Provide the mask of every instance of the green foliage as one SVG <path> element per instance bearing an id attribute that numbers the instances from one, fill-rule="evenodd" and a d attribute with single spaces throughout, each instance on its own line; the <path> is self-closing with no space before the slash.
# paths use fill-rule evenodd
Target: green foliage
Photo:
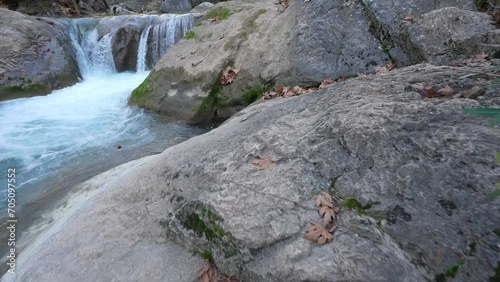
<path id="1" fill-rule="evenodd" d="M 193 31 L 188 31 L 185 35 L 185 37 L 187 40 L 194 39 L 196 35 L 195 34 Z"/>
<path id="2" fill-rule="evenodd" d="M 140 101 L 144 100 L 150 93 L 151 91 L 149 84 L 149 77 L 148 77 L 135 89 L 134 89 L 131 96 L 133 101 L 137 102 Z"/>
<path id="3" fill-rule="evenodd" d="M 204 259 L 208 261 L 213 264 L 214 264 L 214 261 L 212 253 L 208 251 L 201 252 L 197 251 L 194 252 L 194 253 Z"/>
<path id="4" fill-rule="evenodd" d="M 488 4 L 487 0 L 475 0 L 476 5 L 479 10 L 483 9 L 487 9 L 488 8 Z"/>
<path id="5" fill-rule="evenodd" d="M 498 237 L 500 237 L 500 229 L 496 229 L 492 232 Z"/>
<path id="6" fill-rule="evenodd" d="M 491 119 L 488 125 L 492 127 L 499 123 L 500 123 L 500 109 L 494 108 L 467 108 L 469 109 L 464 109 L 464 112 L 468 114 L 474 115 L 487 118 L 491 118 Z"/>
<path id="7" fill-rule="evenodd" d="M 239 47 L 240 44 L 245 41 L 248 40 L 249 35 L 246 31 L 242 31 L 235 35 L 230 38 L 229 39 L 225 44 L 224 46 L 224 50 L 226 51 L 230 49 L 235 49 L 233 48 Z"/>
<path id="8" fill-rule="evenodd" d="M 496 186 L 494 191 L 487 196 L 487 198 L 489 201 L 493 201 L 500 196 L 500 183 L 496 183 Z"/>
<path id="9" fill-rule="evenodd" d="M 211 19 L 214 18 L 219 17 L 223 20 L 227 20 L 230 16 L 232 14 L 230 10 L 228 8 L 222 7 L 215 7 L 215 8 L 209 11 L 203 18 L 203 20 Z"/>
<path id="10" fill-rule="evenodd" d="M 363 206 L 355 199 L 351 198 L 344 200 L 343 203 L 347 208 L 349 208 L 353 209 L 357 211 L 358 215 L 362 215 L 364 210 L 370 209 L 372 207 L 372 203 L 370 203 L 370 202 Z"/>
<path id="11" fill-rule="evenodd" d="M 243 101 L 248 105 L 256 101 L 261 98 L 263 94 L 263 90 L 261 86 L 259 86 L 251 89 L 245 92 L 245 93 L 242 97 Z"/>
<path id="12" fill-rule="evenodd" d="M 28 84 L 30 85 L 25 85 L 17 86 L 7 87 L 6 91 L 13 93 L 47 93 L 49 92 L 47 87 L 46 85 L 38 84 Z"/>
<path id="13" fill-rule="evenodd" d="M 382 44 L 381 47 L 382 51 L 386 54 L 389 54 L 389 50 L 388 47 Z"/>
<path id="14" fill-rule="evenodd" d="M 184 227 L 193 231 L 201 237 L 203 233 L 207 239 L 210 240 L 218 239 L 222 238 L 225 234 L 224 230 L 217 223 L 217 221 L 221 221 L 219 217 L 209 210 L 203 207 L 201 210 L 201 217 L 196 213 L 189 213 L 184 221 Z"/>

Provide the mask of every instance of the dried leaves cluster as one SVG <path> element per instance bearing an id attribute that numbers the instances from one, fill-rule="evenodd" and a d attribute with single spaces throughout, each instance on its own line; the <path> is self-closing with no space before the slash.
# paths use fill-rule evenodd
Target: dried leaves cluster
<path id="1" fill-rule="evenodd" d="M 450 86 L 446 85 L 443 87 L 437 90 L 435 90 L 433 85 L 420 83 L 417 83 L 412 85 L 412 86 L 422 97 L 429 98 L 447 97 L 453 95 L 455 92 Z"/>
<path id="2" fill-rule="evenodd" d="M 239 278 L 231 277 L 219 276 L 217 270 L 211 263 L 207 261 L 203 267 L 199 270 L 198 271 L 198 282 L 240 282 Z"/>
<path id="3" fill-rule="evenodd" d="M 323 220 L 323 224 L 319 223 L 315 223 L 308 228 L 307 232 L 304 236 L 305 239 L 316 242 L 319 246 L 333 241 L 333 234 L 336 230 L 336 217 L 340 210 L 339 206 L 334 205 L 332 196 L 326 192 L 322 192 L 316 199 L 316 205 L 318 209 L 318 213 Z"/>
<path id="4" fill-rule="evenodd" d="M 263 94 L 264 99 L 272 99 L 278 97 L 286 97 L 284 98 L 296 96 L 313 92 L 319 89 L 325 88 L 326 86 L 340 82 L 346 80 L 344 79 L 333 80 L 329 79 L 324 79 L 319 87 L 303 88 L 298 86 L 292 87 L 288 87 L 281 85 L 276 86 L 273 91 L 269 91 Z"/>
<path id="5" fill-rule="evenodd" d="M 221 79 L 221 83 L 222 85 L 226 85 L 232 83 L 237 76 L 238 74 L 241 70 L 240 68 L 235 69 L 231 68 L 233 67 L 227 66 L 223 72 L 222 75 Z"/>

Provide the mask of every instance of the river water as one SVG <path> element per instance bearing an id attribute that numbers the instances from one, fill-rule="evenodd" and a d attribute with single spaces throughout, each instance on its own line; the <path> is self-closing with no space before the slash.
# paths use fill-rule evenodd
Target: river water
<path id="1" fill-rule="evenodd" d="M 139 46 L 136 72 L 116 73 L 111 48 L 115 28 L 103 35 L 98 33 L 100 21 L 95 19 L 58 20 L 71 40 L 82 78 L 76 85 L 55 91 L 49 95 L 0 102 L 0 181 L 5 187 L 0 187 L 0 208 L 6 208 L 7 169 L 12 168 L 16 169 L 17 207 L 21 209 L 24 205 L 37 199 L 54 190 L 67 189 L 97 174 L 127 161 L 163 151 L 166 147 L 171 146 L 207 130 L 178 122 L 165 120 L 161 117 L 127 105 L 130 94 L 147 76 L 146 56 L 148 49 L 154 52 L 151 57 L 158 59 L 192 26 L 193 20 L 192 16 L 162 15 L 164 16 L 144 16 L 138 19 L 144 22 Z M 109 25 L 109 21 L 124 22 L 114 18 L 101 19 Z"/>

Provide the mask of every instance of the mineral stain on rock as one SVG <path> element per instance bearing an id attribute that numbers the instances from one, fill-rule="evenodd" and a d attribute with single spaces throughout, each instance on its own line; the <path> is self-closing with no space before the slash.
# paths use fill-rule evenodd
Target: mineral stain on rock
<path id="1" fill-rule="evenodd" d="M 407 213 L 404 208 L 398 205 L 396 205 L 394 209 L 390 211 L 386 214 L 386 219 L 388 224 L 391 225 L 396 224 L 397 220 L 397 219 L 401 219 L 407 222 L 411 221 L 412 219 L 411 214 Z"/>

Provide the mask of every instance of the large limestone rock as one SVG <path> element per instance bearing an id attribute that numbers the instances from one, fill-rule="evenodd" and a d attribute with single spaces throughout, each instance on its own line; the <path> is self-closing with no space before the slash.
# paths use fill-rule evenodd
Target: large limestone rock
<path id="1" fill-rule="evenodd" d="M 187 12 L 191 10 L 192 8 L 188 0 L 163 0 L 162 5 L 161 3 L 160 11 L 164 13 L 172 13 Z"/>
<path id="2" fill-rule="evenodd" d="M 191 37 L 182 40 L 156 65 L 148 79 L 144 83 L 132 96 L 131 103 L 160 112 L 161 114 L 195 123 L 226 119 L 250 103 L 266 89 L 276 84 L 295 85 L 319 85 L 322 79 L 351 76 L 360 72 L 372 72 L 376 66 L 389 62 L 389 58 L 379 47 L 379 43 L 370 34 L 368 21 L 363 15 L 361 6 L 355 1 L 342 1 L 317 1 L 313 4 L 297 1 L 284 11 L 271 1 L 235 1 L 219 3 L 190 32 Z M 237 78 L 231 85 L 221 86 L 219 81 L 223 70 L 228 66 L 242 69 Z M 215 17 L 221 17 L 222 21 L 212 22 L 208 20 Z M 346 12 L 345 17 L 337 14 L 342 10 Z M 352 34 L 343 31 L 351 30 Z"/>
<path id="3" fill-rule="evenodd" d="M 356 78 L 302 96 L 259 103 L 244 110 L 213 131 L 170 148 L 159 155 L 134 164 L 114 178 L 88 183 L 102 189 L 83 194 L 89 198 L 84 207 L 75 211 L 60 232 L 36 241 L 33 248 L 21 255 L 19 269 L 22 282 L 32 277 L 44 280 L 86 279 L 88 274 L 94 275 L 102 263 L 121 276 L 124 257 L 140 257 L 139 248 L 156 243 L 167 248 L 174 242 L 200 256 L 211 258 L 222 273 L 238 276 L 245 281 L 444 281 L 449 270 L 456 269 L 456 281 L 494 281 L 499 255 L 500 197 L 492 197 L 500 178 L 500 167 L 495 160 L 495 154 L 500 151 L 500 130 L 486 126 L 487 120 L 465 114 L 463 108 L 485 105 L 499 107 L 498 90 L 491 87 L 495 82 L 492 76 L 479 75 L 491 71 L 491 66 L 457 68 L 418 65 L 380 75 Z M 327 190 L 338 198 L 359 202 L 361 208 L 357 211 L 343 206 L 338 217 L 338 229 L 332 243 L 323 246 L 304 240 L 303 235 L 310 223 L 320 220 L 315 207 L 315 196 Z M 457 92 L 454 98 L 424 99 L 415 91 L 414 83 L 432 84 L 437 89 L 447 84 Z M 479 100 L 463 99 L 459 95 L 475 87 L 487 90 Z M 251 161 L 269 156 L 276 164 L 275 168 L 259 170 Z M 144 260 L 134 260 L 132 276 L 150 263 L 145 255 Z M 189 281 L 200 264 L 195 262 L 183 281 Z"/>
<path id="4" fill-rule="evenodd" d="M 91 15 L 105 13 L 109 12 L 109 7 L 105 0 L 39 0 L 35 1 L 29 0 L 8 0 L 7 3 L 9 8 L 28 15 L 45 16 L 58 16 L 73 17 L 85 15 Z"/>
<path id="5" fill-rule="evenodd" d="M 219 3 L 200 20 L 186 39 L 178 43 L 156 66 L 146 81 L 133 93 L 130 102 L 176 119 L 181 119 L 194 123 L 218 121 L 228 118 L 258 97 L 262 92 L 279 84 L 291 86 L 317 86 L 323 79 L 355 76 L 359 73 L 373 72 L 375 67 L 392 63 L 403 66 L 426 61 L 439 64 L 445 64 L 457 59 L 469 58 L 481 52 L 489 53 L 492 58 L 500 53 L 500 34 L 496 31 L 488 15 L 463 9 L 474 9 L 474 1 L 430 1 L 409 1 L 376 1 L 372 2 L 331 0 L 318 0 L 313 2 L 295 1 L 285 10 L 271 1 L 235 1 Z M 221 73 L 226 66 L 241 68 L 241 72 L 232 84 L 223 87 L 219 82 Z M 405 21 L 404 16 L 413 15 L 415 21 Z M 221 16 L 221 21 L 212 22 L 208 19 Z"/>
<path id="6" fill-rule="evenodd" d="M 78 81 L 78 68 L 75 60 L 71 55 L 70 44 L 60 30 L 51 25 L 20 13 L 0 8 L 0 59 L 0 100 L 50 93 L 53 90 L 72 85 Z"/>
<path id="7" fill-rule="evenodd" d="M 420 49 L 415 50 L 411 38 L 408 43 L 408 35 L 405 28 L 408 23 L 401 21 L 407 16 L 413 16 L 417 19 L 421 16 L 434 10 L 449 7 L 456 7 L 463 10 L 476 11 L 476 4 L 474 0 L 449 0 L 439 1 L 417 0 L 361 0 L 367 15 L 370 19 L 374 34 L 381 43 L 392 59 L 399 66 L 404 66 L 425 61 L 425 56 L 418 56 Z M 454 25 L 438 25 L 434 31 L 436 35 L 442 31 L 454 33 Z M 487 23 L 483 23 L 480 25 L 486 29 L 489 28 Z M 458 21 L 463 25 L 464 19 Z M 450 17 L 455 16 L 453 15 L 444 15 Z"/>

